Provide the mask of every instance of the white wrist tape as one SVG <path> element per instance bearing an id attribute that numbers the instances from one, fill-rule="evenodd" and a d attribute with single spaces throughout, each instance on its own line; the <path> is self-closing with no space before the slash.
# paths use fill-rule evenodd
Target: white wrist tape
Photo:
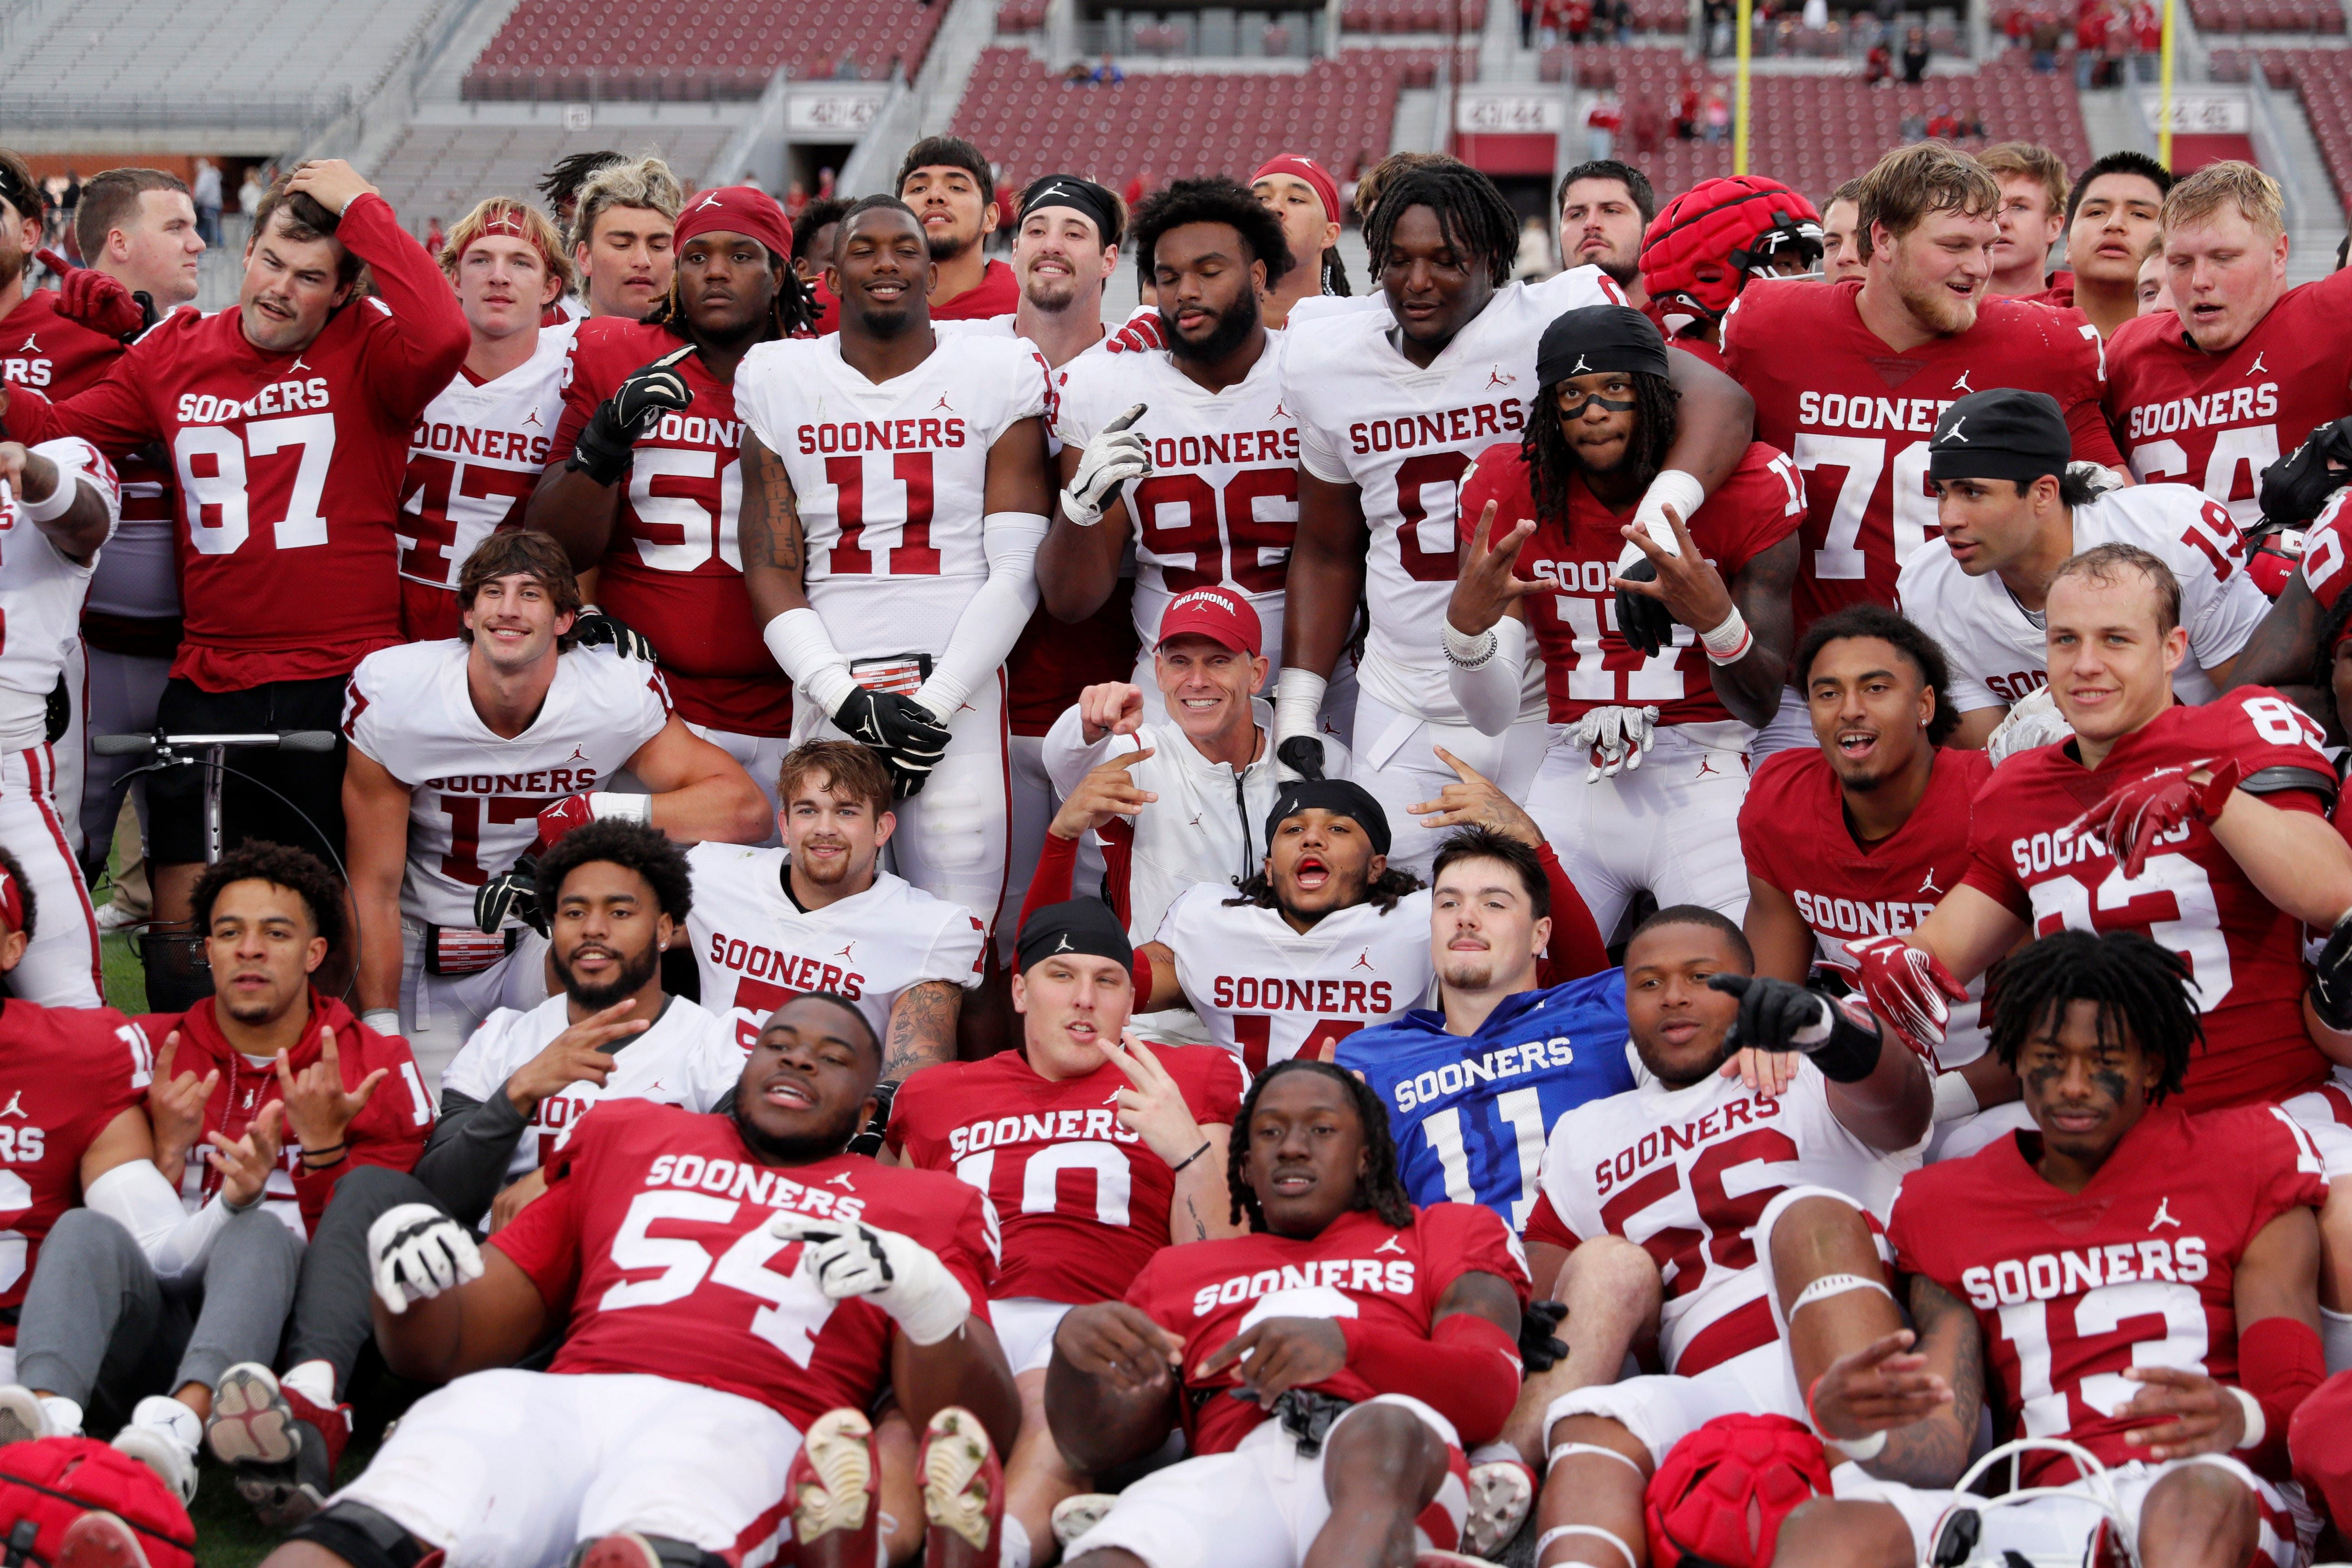
<path id="1" fill-rule="evenodd" d="M 1937 1074 L 1933 1082 L 1933 1121 L 1940 1124 L 1977 1113 L 1981 1108 L 1977 1093 L 1961 1072 L 1955 1070 Z"/>
<path id="2" fill-rule="evenodd" d="M 1885 1447 L 1888 1438 L 1887 1430 L 1880 1430 L 1860 1439 L 1847 1440 L 1827 1437 L 1822 1438 L 1825 1447 L 1834 1449 L 1847 1459 L 1859 1463 L 1875 1458 Z"/>
<path id="3" fill-rule="evenodd" d="M 1286 666 L 1278 675 L 1275 703 L 1276 742 L 1296 735 L 1315 735 L 1318 730 L 1318 718 L 1328 685 L 1327 679 L 1298 667 Z"/>
<path id="4" fill-rule="evenodd" d="M 805 693 L 829 719 L 854 692 L 856 684 L 818 613 L 805 606 L 784 612 L 772 619 L 762 630 L 763 642 L 799 691 Z"/>
<path id="5" fill-rule="evenodd" d="M 1607 1542 L 1622 1554 L 1629 1568 L 1640 1568 L 1639 1561 L 1628 1544 L 1613 1532 L 1601 1527 L 1587 1525 L 1564 1525 L 1547 1531 L 1538 1540 L 1534 1557 L 1538 1563 L 1550 1544 L 1559 1540 L 1576 1537 L 1592 1537 Z"/>
<path id="6" fill-rule="evenodd" d="M 399 1011 L 395 1008 L 379 1008 L 364 1011 L 360 1019 L 364 1026 L 381 1035 L 398 1037 L 404 1034 Z"/>
<path id="7" fill-rule="evenodd" d="M 1727 617 L 1715 627 L 1700 634 L 1709 660 L 1719 666 L 1730 665 L 1744 658 L 1753 645 L 1753 635 L 1736 604 Z"/>
<path id="8" fill-rule="evenodd" d="M 2231 1386 L 2228 1391 L 2239 1400 L 2244 1412 L 2245 1434 L 2234 1447 L 2241 1451 L 2254 1449 L 2262 1445 L 2267 1435 L 2267 1419 L 2259 1402 L 2253 1394 L 2240 1387 Z"/>
<path id="9" fill-rule="evenodd" d="M 651 795 L 599 791 L 590 793 L 587 797 L 592 816 L 597 820 L 618 819 L 645 825 L 650 822 Z"/>
<path id="10" fill-rule="evenodd" d="M 1476 635 L 1460 632 L 1449 620 L 1442 622 L 1442 638 L 1445 656 L 1451 663 L 1466 669 L 1480 668 L 1494 657 L 1499 643 L 1492 627 Z"/>
<path id="11" fill-rule="evenodd" d="M 1662 470 L 1647 488 L 1636 510 L 1634 523 L 1644 529 L 1654 542 L 1672 555 L 1681 553 L 1671 524 L 1664 519 L 1664 509 L 1671 505 L 1686 527 L 1706 499 L 1706 489 L 1695 475 L 1672 468 Z"/>
<path id="12" fill-rule="evenodd" d="M 20 492 L 16 497 L 17 510 L 23 521 L 37 524 L 58 520 L 70 509 L 79 496 L 81 479 L 80 470 L 53 461 L 56 481 L 49 496 L 37 501 L 27 499 Z"/>

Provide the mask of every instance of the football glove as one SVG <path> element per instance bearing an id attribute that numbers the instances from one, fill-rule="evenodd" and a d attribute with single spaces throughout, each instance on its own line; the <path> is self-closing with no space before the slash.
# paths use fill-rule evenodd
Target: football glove
<path id="1" fill-rule="evenodd" d="M 1525 1371 L 1528 1375 L 1547 1371 L 1567 1357 L 1570 1347 L 1555 1334 L 1569 1311 L 1565 1304 L 1555 1300 L 1532 1300 L 1520 1315 L 1519 1347 Z"/>
<path id="2" fill-rule="evenodd" d="M 1771 977 L 1720 973 L 1706 977 L 1709 988 L 1738 998 L 1739 1007 L 1728 1045 L 1778 1053 L 1802 1052 L 1832 1081 L 1852 1083 L 1866 1079 L 1877 1067 L 1883 1037 L 1874 1019 L 1851 1001 L 1841 1003 L 1808 988 Z"/>
<path id="3" fill-rule="evenodd" d="M 2326 1026 L 2339 1032 L 2352 1032 L 2352 912 L 2347 912 L 2336 925 L 2315 964 L 2308 994 L 2314 1011 Z"/>
<path id="4" fill-rule="evenodd" d="M 886 1131 L 898 1082 L 887 1079 L 877 1082 L 872 1093 L 877 1108 L 863 1131 L 853 1137 L 847 1146 L 847 1152 L 873 1157 L 878 1156 L 884 1145 Z"/>
<path id="5" fill-rule="evenodd" d="M 1990 760 L 1996 768 L 2016 753 L 2073 739 L 2072 727 L 2057 708 L 2050 689 L 2044 686 L 2012 705 L 2008 713 L 1989 737 L 1985 747 Z"/>
<path id="6" fill-rule="evenodd" d="M 782 1211 L 768 1223 L 768 1236 L 805 1244 L 800 1265 L 831 1300 L 864 1299 L 888 1314 L 913 1343 L 925 1347 L 957 1334 L 971 1310 L 969 1293 L 934 1253 L 908 1237 L 857 1222 L 845 1222 Z"/>
<path id="7" fill-rule="evenodd" d="M 1106 353 L 1140 353 L 1161 349 L 1166 347 L 1161 321 L 1156 309 L 1141 309 L 1131 314 L 1119 329 L 1108 334 L 1105 343 Z"/>
<path id="8" fill-rule="evenodd" d="M 1310 735 L 1294 735 L 1282 741 L 1276 749 L 1276 759 L 1280 768 L 1286 769 L 1295 779 L 1313 782 L 1324 780 L 1326 768 L 1324 747 L 1319 738 Z"/>
<path id="9" fill-rule="evenodd" d="M 633 463 L 635 443 L 666 413 L 685 411 L 693 398 L 678 363 L 695 350 L 688 343 L 631 373 L 599 406 L 578 436 L 574 451 L 565 466 L 583 472 L 601 485 L 615 483 Z"/>
<path id="10" fill-rule="evenodd" d="M 1568 728 L 1568 739 L 1572 745 L 1584 749 L 1589 757 L 1588 784 L 1613 777 L 1622 770 L 1639 770 L 1643 753 L 1654 742 L 1654 728 L 1660 712 L 1656 706 L 1628 707 L 1612 705 L 1592 709 Z"/>
<path id="11" fill-rule="evenodd" d="M 2352 479 L 2352 416 L 2315 428 L 2294 451 L 2264 468 L 2258 489 L 2262 516 L 2268 521 L 2285 527 L 2299 528 L 2315 518 L 2331 495 Z"/>
<path id="12" fill-rule="evenodd" d="M 548 932 L 548 918 L 539 907 L 537 896 L 537 856 L 525 854 L 507 871 L 492 878 L 475 892 L 473 908 L 476 927 L 488 933 L 502 930 L 509 919 L 520 921 L 544 937 Z"/>
<path id="13" fill-rule="evenodd" d="M 1654 657 L 1673 640 L 1675 622 L 1664 603 L 1618 587 L 1615 593 L 1617 628 L 1629 645 L 1646 658 Z M 1657 581 L 1657 565 L 1629 541 L 1613 574 L 1625 581 L 1648 583 Z"/>
<path id="14" fill-rule="evenodd" d="M 2158 838 L 2192 821 L 2212 822 L 2221 815 L 2243 772 L 2236 759 L 2203 759 L 2179 767 L 2163 768 L 2122 785 L 2074 820 L 2065 830 L 2075 835 L 2091 834 L 2105 845 L 2127 880 L 2138 878 Z M 2210 769 L 2210 781 L 2201 786 L 2189 781 L 2191 773 Z"/>
<path id="15" fill-rule="evenodd" d="M 950 737 L 948 729 L 929 708 L 906 694 L 857 687 L 833 715 L 834 722 L 845 734 L 881 753 L 892 773 L 897 798 L 905 799 L 919 792 L 942 756 Z"/>
<path id="16" fill-rule="evenodd" d="M 1874 1016 L 1895 1029 L 1898 1037 L 1935 1069 L 1941 1070 L 1937 1054 L 1949 1017 L 1949 1003 L 1967 999 L 1968 991 L 1932 953 L 1910 946 L 1902 937 L 1893 934 L 1844 943 L 1860 969 L 1859 987 Z"/>
<path id="17" fill-rule="evenodd" d="M 1146 411 L 1147 405 L 1134 405 L 1087 443 L 1070 483 L 1060 493 L 1060 507 L 1064 516 L 1082 528 L 1098 524 L 1106 509 L 1116 501 L 1127 482 L 1150 472 L 1148 437 L 1130 427 Z"/>
<path id="18" fill-rule="evenodd" d="M 409 1203 L 397 1205 L 377 1217 L 369 1229 L 368 1243 L 374 1289 L 388 1310 L 398 1316 L 412 1304 L 482 1277 L 484 1268 L 477 1243 L 465 1226 L 429 1204 Z"/>
<path id="19" fill-rule="evenodd" d="M 2095 499 L 2124 488 L 2124 479 L 2114 468 L 2090 460 L 2077 460 L 2067 464 L 2067 473 L 2080 481 L 2088 489 Z"/>
<path id="20" fill-rule="evenodd" d="M 650 641 L 643 635 L 593 605 L 583 605 L 572 628 L 578 645 L 584 647 L 612 646 L 618 656 L 648 663 L 657 663 L 657 654 Z"/>
<path id="21" fill-rule="evenodd" d="M 121 281 L 95 268 L 78 268 L 53 250 L 43 249 L 37 258 L 58 277 L 58 313 L 79 325 L 125 343 L 143 332 L 156 319 L 152 297 L 143 291 L 134 293 Z"/>

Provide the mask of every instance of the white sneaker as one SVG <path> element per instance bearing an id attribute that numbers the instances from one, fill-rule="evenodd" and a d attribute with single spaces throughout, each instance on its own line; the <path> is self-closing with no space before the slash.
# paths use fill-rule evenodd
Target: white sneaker
<path id="1" fill-rule="evenodd" d="M 153 1469 L 185 1504 L 193 1504 L 197 1491 L 197 1447 L 202 1436 L 202 1424 L 191 1408 L 168 1396 L 152 1395 L 139 1401 L 131 1417 L 112 1440 L 111 1447 Z"/>
<path id="2" fill-rule="evenodd" d="M 1083 1493 L 1064 1500 L 1052 1510 L 1051 1526 L 1055 1542 L 1065 1549 L 1093 1528 L 1110 1512 L 1118 1500 L 1114 1494 Z"/>
<path id="3" fill-rule="evenodd" d="M 110 903 L 98 911 L 97 923 L 101 934 L 117 934 L 144 926 L 150 917 L 139 914 L 118 904 Z"/>
<path id="4" fill-rule="evenodd" d="M 21 1385 L 12 1384 L 0 1386 L 0 1446 L 57 1435 L 39 1399 L 31 1390 Z"/>

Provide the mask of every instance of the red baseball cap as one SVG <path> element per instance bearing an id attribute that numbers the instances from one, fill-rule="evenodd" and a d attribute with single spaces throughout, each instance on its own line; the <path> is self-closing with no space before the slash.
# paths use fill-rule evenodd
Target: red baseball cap
<path id="1" fill-rule="evenodd" d="M 793 247 L 791 225 L 780 205 L 770 196 L 754 187 L 740 185 L 707 189 L 692 198 L 675 224 L 672 249 L 680 249 L 691 239 L 707 232 L 724 231 L 756 238 L 778 258 L 789 263 Z"/>
<path id="2" fill-rule="evenodd" d="M 1232 650 L 1257 658 L 1261 652 L 1262 628 L 1258 616 L 1249 600 L 1222 586 L 1210 586 L 1187 591 L 1174 598 L 1163 613 L 1155 648 L 1182 635 L 1201 636 Z"/>
<path id="3" fill-rule="evenodd" d="M 1272 174 L 1286 174 L 1300 179 L 1314 188 L 1323 205 L 1327 221 L 1344 222 L 1336 183 L 1330 174 L 1313 159 L 1301 155 L 1278 155 L 1267 161 L 1254 173 L 1249 183 L 1253 185 Z"/>

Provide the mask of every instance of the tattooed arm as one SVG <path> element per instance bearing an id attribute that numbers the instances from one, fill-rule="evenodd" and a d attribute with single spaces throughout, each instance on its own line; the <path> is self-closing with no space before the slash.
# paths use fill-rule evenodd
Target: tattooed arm
<path id="1" fill-rule="evenodd" d="M 1879 1478 L 1924 1488 L 1949 1488 L 1964 1470 L 1977 1431 L 1985 1394 L 1983 1347 L 1980 1334 L 1971 1310 L 1928 1277 L 1913 1276 L 1908 1298 L 1916 1331 L 1916 1347 L 1929 1370 L 1940 1374 L 1951 1391 L 1951 1401 L 1923 1419 L 1889 1430 L 1885 1449 L 1863 1468 Z"/>
<path id="2" fill-rule="evenodd" d="M 743 438 L 741 459 L 742 485 L 739 513 L 739 537 L 745 581 L 759 621 L 762 626 L 791 610 L 808 607 L 803 583 L 804 540 L 794 492 L 783 459 L 747 430 Z"/>
<path id="3" fill-rule="evenodd" d="M 937 980 L 919 983 L 902 991 L 892 1005 L 881 1077 L 885 1082 L 901 1081 L 923 1067 L 956 1060 L 956 1039 L 962 989 L 953 981 Z"/>

